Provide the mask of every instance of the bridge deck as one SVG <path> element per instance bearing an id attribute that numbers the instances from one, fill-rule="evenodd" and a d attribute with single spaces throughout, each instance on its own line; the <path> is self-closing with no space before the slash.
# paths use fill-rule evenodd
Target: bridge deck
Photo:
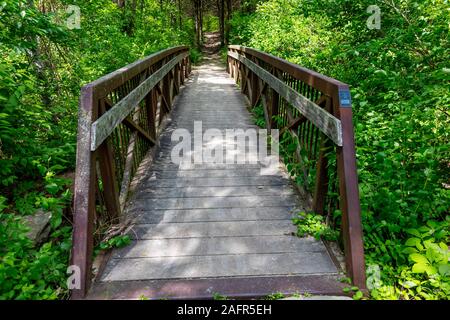
<path id="1" fill-rule="evenodd" d="M 332 294 L 343 294 L 336 280 L 338 270 L 323 243 L 312 238 L 299 238 L 293 235 L 295 228 L 291 223 L 292 213 L 302 209 L 302 204 L 286 174 L 260 175 L 260 165 L 226 164 L 177 165 L 172 163 L 170 156 L 172 148 L 177 142 L 171 142 L 171 134 L 175 128 L 186 128 L 193 134 L 194 121 L 202 121 L 203 130 L 210 128 L 256 128 L 249 113 L 243 96 L 220 64 L 214 60 L 195 69 L 187 85 L 178 97 L 169 123 L 160 138 L 160 146 L 151 167 L 146 169 L 127 210 L 138 217 L 130 233 L 134 240 L 130 246 L 113 251 L 99 280 L 94 285 L 87 298 L 137 298 L 141 295 L 154 298 L 170 297 L 209 298 L 216 292 L 225 295 L 238 297 L 259 296 L 281 291 L 287 293 L 302 292 Z"/>

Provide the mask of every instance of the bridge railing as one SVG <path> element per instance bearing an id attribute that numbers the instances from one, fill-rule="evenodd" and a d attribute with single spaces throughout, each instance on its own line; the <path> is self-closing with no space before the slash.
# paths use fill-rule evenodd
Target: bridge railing
<path id="1" fill-rule="evenodd" d="M 158 52 L 109 74 L 82 87 L 78 119 L 78 133 L 74 196 L 74 220 L 72 265 L 79 267 L 80 288 L 72 290 L 72 298 L 79 298 L 85 296 L 91 281 L 91 271 L 93 255 L 94 235 L 102 226 L 119 222 L 130 187 L 132 179 L 141 161 L 157 140 L 163 119 L 171 110 L 173 100 L 190 71 L 189 49 L 183 45 Z"/>
<path id="2" fill-rule="evenodd" d="M 356 164 L 351 102 L 351 98 L 348 85 L 274 56 L 252 48 L 232 45 L 228 47 L 228 71 L 240 86 L 242 92 L 247 98 L 251 108 L 262 105 L 267 129 L 280 129 L 280 141 L 292 146 L 291 151 L 281 155 L 289 160 L 288 170 L 292 171 L 299 186 L 311 209 L 318 214 L 328 213 L 328 218 L 334 213 L 341 214 L 340 222 L 345 254 L 347 272 L 357 287 L 365 288 L 365 269 Z"/>

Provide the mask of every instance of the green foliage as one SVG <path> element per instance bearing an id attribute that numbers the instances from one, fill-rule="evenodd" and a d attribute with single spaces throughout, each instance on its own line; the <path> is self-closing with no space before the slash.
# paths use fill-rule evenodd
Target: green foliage
<path id="1" fill-rule="evenodd" d="M 354 286 L 343 287 L 343 292 L 349 295 L 351 294 L 354 301 L 355 300 L 360 300 L 364 298 L 364 294 L 363 293 L 358 287 Z"/>
<path id="2" fill-rule="evenodd" d="M 293 222 L 297 227 L 297 236 L 301 237 L 305 237 L 306 235 L 310 235 L 318 239 L 322 238 L 329 241 L 336 241 L 338 237 L 338 232 L 330 228 L 325 222 L 323 216 L 311 213 L 300 212 L 293 220 Z"/>
<path id="3" fill-rule="evenodd" d="M 202 54 L 197 48 L 193 47 L 191 47 L 190 50 L 190 59 L 192 64 L 197 64 L 201 61 L 202 55 Z"/>
<path id="4" fill-rule="evenodd" d="M 215 292 L 214 294 L 213 292 L 213 300 L 228 300 L 228 298 L 226 296 L 222 295 L 219 293 Z"/>
<path id="5" fill-rule="evenodd" d="M 254 117 L 254 123 L 260 127 L 266 127 L 266 123 L 263 106 L 260 104 L 259 104 L 252 110 Z"/>
<path id="6" fill-rule="evenodd" d="M 275 293 L 269 295 L 265 297 L 265 300 L 277 300 L 285 298 L 285 295 L 283 293 L 279 292 Z"/>
<path id="7" fill-rule="evenodd" d="M 363 298 L 363 294 L 362 291 L 358 290 L 357 290 L 353 296 L 352 298 L 355 300 L 361 300 Z"/>
<path id="8" fill-rule="evenodd" d="M 428 220 L 425 225 L 419 227 L 405 230 L 408 239 L 396 243 L 392 241 L 386 241 L 382 245 L 382 250 L 388 252 L 386 248 L 390 248 L 396 247 L 395 255 L 391 253 L 389 256 L 395 256 L 388 268 L 383 268 L 380 281 L 373 289 L 371 293 L 374 298 L 388 298 L 392 299 L 396 298 L 415 299 L 447 299 L 450 294 L 450 274 L 448 242 L 449 234 L 449 221 L 438 222 L 433 220 Z M 390 284 L 394 271 L 399 274 L 399 286 L 393 286 Z M 369 254 L 369 261 L 373 261 L 373 255 Z M 398 266 L 396 270 L 391 266 L 397 264 Z M 385 245 L 389 243 L 389 247 Z"/>
<path id="9" fill-rule="evenodd" d="M 208 14 L 203 17 L 203 31 L 206 32 L 215 32 L 219 31 L 219 19 L 217 16 L 209 14 Z"/>
<path id="10" fill-rule="evenodd" d="M 30 239 L 26 237 L 27 228 L 23 224 L 21 217 L 7 212 L 6 199 L 0 196 L 0 299 L 54 299 L 66 296 L 67 292 L 65 284 L 69 253 L 71 248 L 71 226 L 66 226 L 58 228 L 53 224 L 50 240 L 44 244 L 39 248 L 34 248 Z"/>
<path id="11" fill-rule="evenodd" d="M 129 235 L 121 235 L 110 238 L 106 241 L 101 242 L 98 247 L 98 249 L 102 250 L 106 250 L 114 248 L 119 248 L 124 247 L 130 244 L 131 243 L 131 239 Z"/>
<path id="12" fill-rule="evenodd" d="M 250 14 L 240 13 L 233 15 L 230 37 L 233 43 L 251 46 L 268 52 L 350 84 L 352 94 L 355 132 L 367 269 L 368 276 L 375 285 L 371 290 L 371 297 L 377 299 L 449 299 L 448 263 L 445 259 L 444 246 L 448 244 L 448 204 L 450 200 L 450 188 L 448 184 L 450 151 L 449 134 L 450 76 L 448 58 L 450 54 L 449 33 L 450 20 L 448 1 L 440 0 L 404 1 L 334 0 L 317 1 L 295 0 L 269 0 L 259 4 L 256 11 Z M 303 184 L 302 177 L 291 158 L 297 144 L 288 134 L 281 138 L 280 152 L 291 174 Z M 378 4 L 382 13 L 380 30 L 367 29 L 366 22 L 370 14 L 366 12 L 367 6 Z M 340 217 L 339 210 L 333 216 Z"/>

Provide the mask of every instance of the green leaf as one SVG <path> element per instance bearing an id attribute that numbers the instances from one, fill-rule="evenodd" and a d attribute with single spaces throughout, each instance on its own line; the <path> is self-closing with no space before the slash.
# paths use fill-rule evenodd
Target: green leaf
<path id="1" fill-rule="evenodd" d="M 48 192 L 52 195 L 58 194 L 56 193 L 58 192 L 60 188 L 59 187 L 56 183 L 51 183 L 47 185 L 45 186 L 47 187 L 45 187 Z"/>
<path id="2" fill-rule="evenodd" d="M 416 244 L 420 244 L 421 240 L 418 238 L 410 238 L 406 241 L 405 245 L 408 246 L 414 247 L 418 245 Z"/>
<path id="3" fill-rule="evenodd" d="M 377 74 L 381 74 L 385 76 L 387 75 L 387 72 L 384 70 L 380 69 L 378 70 L 377 70 L 373 73 Z"/>
<path id="4" fill-rule="evenodd" d="M 429 263 L 427 258 L 423 255 L 418 253 L 413 253 L 409 255 L 409 258 L 414 262 L 423 264 L 427 264 Z"/>
<path id="5" fill-rule="evenodd" d="M 413 273 L 427 273 L 428 275 L 432 275 L 437 273 L 437 271 L 434 267 L 427 263 L 417 263 L 413 265 L 412 270 Z"/>
<path id="6" fill-rule="evenodd" d="M 439 274 L 442 276 L 450 276 L 450 266 L 447 262 L 446 264 L 442 264 L 438 266 Z"/>
<path id="7" fill-rule="evenodd" d="M 55 229 L 59 226 L 61 225 L 62 221 L 62 215 L 60 214 L 55 214 L 51 216 L 53 217 L 52 218 L 50 222 L 51 226 Z"/>
<path id="8" fill-rule="evenodd" d="M 411 247 L 408 247 L 404 249 L 403 248 L 402 253 L 407 254 L 417 253 L 419 251 L 415 248 Z"/>
<path id="9" fill-rule="evenodd" d="M 362 292 L 358 290 L 355 294 L 354 296 L 353 294 L 353 299 L 356 300 L 361 300 L 359 299 L 363 298 L 363 294 Z"/>
<path id="10" fill-rule="evenodd" d="M 406 288 L 412 288 L 417 286 L 418 285 L 414 282 L 409 280 L 406 281 L 401 284 Z"/>
<path id="11" fill-rule="evenodd" d="M 421 236 L 420 232 L 416 229 L 407 229 L 406 232 L 410 234 L 419 238 L 421 237 Z"/>

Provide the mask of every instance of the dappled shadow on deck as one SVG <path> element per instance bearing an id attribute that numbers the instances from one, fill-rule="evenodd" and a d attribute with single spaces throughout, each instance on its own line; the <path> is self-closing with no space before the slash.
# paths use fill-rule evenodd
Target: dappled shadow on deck
<path id="1" fill-rule="evenodd" d="M 173 142 L 170 137 L 175 129 L 184 128 L 193 134 L 194 121 L 202 121 L 203 131 L 208 128 L 226 129 L 239 128 L 245 129 L 256 128 L 246 108 L 245 100 L 220 63 L 213 59 L 195 69 L 186 87 L 177 98 L 170 122 L 160 138 L 160 145 L 150 167 L 141 168 L 137 190 L 127 205 L 127 212 L 136 218 L 136 222 L 130 232 L 134 242 L 126 248 L 113 251 L 99 282 L 95 284 L 88 298 L 137 298 L 142 294 L 148 297 L 195 298 L 210 298 L 214 292 L 241 297 L 258 296 L 279 291 L 292 293 L 300 291 L 314 293 L 340 294 L 340 285 L 335 281 L 338 271 L 323 243 L 312 238 L 298 238 L 291 220 L 293 213 L 304 209 L 295 189 L 282 168 L 277 174 L 267 175 L 262 173 L 260 164 L 219 164 L 211 163 L 178 165 L 171 162 L 171 150 L 178 141 Z M 214 147 L 220 145 L 227 146 L 231 143 L 225 138 L 218 138 L 208 143 Z M 250 153 L 250 158 L 257 156 Z"/>

